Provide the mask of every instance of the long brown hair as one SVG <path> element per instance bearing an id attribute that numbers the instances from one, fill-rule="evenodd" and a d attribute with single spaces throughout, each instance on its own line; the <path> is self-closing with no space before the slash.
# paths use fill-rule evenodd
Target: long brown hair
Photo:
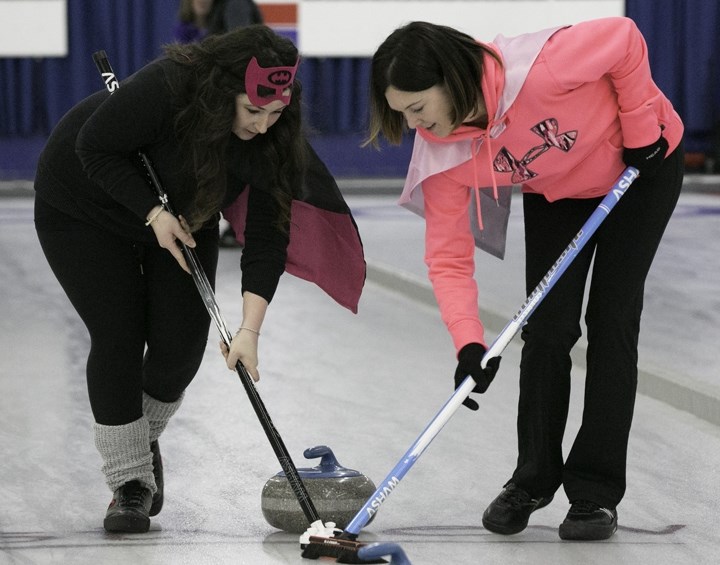
<path id="1" fill-rule="evenodd" d="M 235 98 L 246 90 L 244 78 L 249 61 L 255 56 L 261 67 L 293 66 L 298 58 L 297 48 L 290 40 L 279 35 L 264 25 L 255 25 L 236 29 L 224 34 L 210 36 L 198 43 L 165 45 L 164 50 L 168 58 L 190 69 L 192 77 L 178 94 L 179 106 L 175 120 L 175 131 L 180 141 L 181 151 L 190 157 L 189 167 L 196 177 L 197 189 L 192 210 L 187 212 L 191 229 L 196 228 L 219 211 L 226 191 L 227 173 L 225 158 L 235 116 Z M 272 192 L 280 207 L 279 225 L 285 225 L 289 212 L 294 187 L 299 182 L 305 167 L 305 148 L 301 134 L 301 84 L 295 79 L 292 88 L 292 98 L 279 119 L 265 134 L 257 136 L 247 144 L 248 158 L 252 166 L 263 171 L 264 188 Z"/>

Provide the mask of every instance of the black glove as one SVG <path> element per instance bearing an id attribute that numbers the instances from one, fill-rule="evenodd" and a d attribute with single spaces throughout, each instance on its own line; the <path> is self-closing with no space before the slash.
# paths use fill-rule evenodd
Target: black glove
<path id="1" fill-rule="evenodd" d="M 501 358 L 500 356 L 489 359 L 485 369 L 481 369 L 481 361 L 486 352 L 486 348 L 482 345 L 478 343 L 471 343 L 464 346 L 460 351 L 458 355 L 458 365 L 454 376 L 455 388 L 459 387 L 468 375 L 472 377 L 476 384 L 472 392 L 483 393 L 486 391 L 494 378 L 500 364 Z M 472 410 L 476 411 L 479 407 L 478 403 L 474 400 L 468 397 L 463 401 L 463 405 Z"/>
<path id="2" fill-rule="evenodd" d="M 664 160 L 669 146 L 667 140 L 661 135 L 655 143 L 644 147 L 629 149 L 624 147 L 623 154 L 623 160 L 626 165 L 634 167 L 639 171 L 641 177 L 646 178 L 654 176 L 658 171 Z"/>

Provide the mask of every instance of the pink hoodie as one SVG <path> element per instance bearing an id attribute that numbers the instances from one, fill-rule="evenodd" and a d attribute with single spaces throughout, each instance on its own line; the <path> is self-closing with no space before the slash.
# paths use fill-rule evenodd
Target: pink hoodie
<path id="1" fill-rule="evenodd" d="M 472 200 L 479 202 L 480 188 L 492 187 L 496 200 L 499 186 L 521 184 L 523 192 L 543 194 L 549 202 L 564 198 L 590 198 L 604 196 L 623 170 L 622 149 L 646 146 L 656 141 L 662 130 L 672 152 L 678 145 L 684 132 L 681 119 L 651 78 L 646 43 L 632 20 L 616 16 L 507 39 L 500 36 L 487 46 L 502 56 L 503 67 L 486 54 L 481 87 L 490 120 L 487 130 L 463 125 L 444 139 L 418 127 L 414 150 L 400 204 L 426 217 L 426 248 L 425 259 L 439 307 L 457 350 L 472 342 L 486 343 L 478 311 L 478 294 L 474 274 L 474 251 L 476 243 L 468 216 Z M 472 221 L 484 224 L 477 211 Z"/>

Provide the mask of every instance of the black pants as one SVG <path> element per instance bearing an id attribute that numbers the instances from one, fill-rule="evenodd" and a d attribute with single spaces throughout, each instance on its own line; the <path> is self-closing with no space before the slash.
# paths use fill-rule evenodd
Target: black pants
<path id="1" fill-rule="evenodd" d="M 35 198 L 35 222 L 40 244 L 52 270 L 90 333 L 90 350 L 87 365 L 87 383 L 91 408 L 96 422 L 105 425 L 124 425 L 142 417 L 142 391 L 163 402 L 175 402 L 195 376 L 206 348 L 210 319 L 191 276 L 183 271 L 171 254 L 154 243 L 141 243 L 122 238 L 107 231 L 65 215 Z M 218 255 L 218 230 L 195 233 L 196 252 L 210 282 L 214 286 Z"/>
<path id="2" fill-rule="evenodd" d="M 627 445 L 633 415 L 637 384 L 637 351 L 645 281 L 656 251 L 680 193 L 684 167 L 684 151 L 680 148 L 666 159 L 661 170 L 654 178 L 636 180 L 533 314 L 522 331 L 523 347 L 521 360 L 518 420 L 518 463 L 511 481 L 537 496 L 550 496 L 563 484 L 569 500 L 587 499 L 607 507 L 615 507 L 625 494 Z M 598 205 L 601 199 L 566 199 L 550 203 L 542 196 L 526 194 L 524 199 L 527 293 L 534 289 Z M 585 316 L 588 346 L 584 404 L 581 426 L 565 462 L 562 451 L 570 394 L 571 350 L 581 335 L 582 306 L 591 263 L 593 264 Z"/>

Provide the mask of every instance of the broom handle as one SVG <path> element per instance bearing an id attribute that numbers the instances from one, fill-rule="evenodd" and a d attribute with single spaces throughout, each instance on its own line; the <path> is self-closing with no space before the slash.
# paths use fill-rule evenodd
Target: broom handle
<path id="1" fill-rule="evenodd" d="M 561 255 L 526 300 L 520 309 L 502 331 L 484 355 L 481 363 L 484 369 L 488 360 L 501 354 L 505 348 L 578 254 L 639 174 L 637 169 L 628 166 Z M 424 451 L 475 387 L 475 382 L 469 375 L 447 401 L 398 463 L 380 484 L 376 490 L 343 531 L 353 536 L 357 536 Z"/>

